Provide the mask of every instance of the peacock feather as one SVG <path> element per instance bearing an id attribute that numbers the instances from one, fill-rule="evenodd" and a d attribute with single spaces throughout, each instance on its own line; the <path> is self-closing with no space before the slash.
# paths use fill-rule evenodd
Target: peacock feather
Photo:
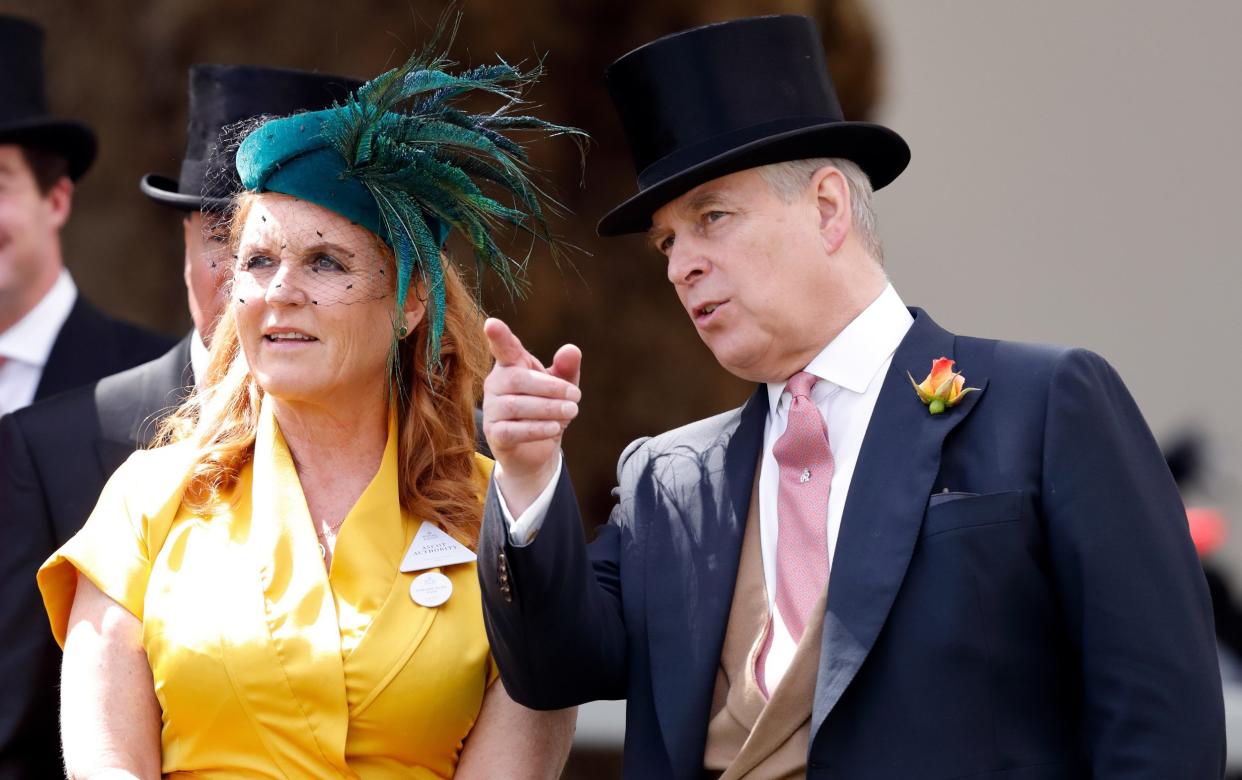
<path id="1" fill-rule="evenodd" d="M 527 71 L 503 61 L 451 74 L 452 63 L 445 54 L 455 32 L 459 18 L 442 21 L 432 41 L 399 66 L 366 83 L 329 115 L 322 132 L 347 163 L 343 175 L 357 180 L 369 190 L 379 208 L 382 227 L 396 256 L 398 316 L 415 270 L 427 290 L 430 316 L 429 363 L 437 363 L 444 324 L 445 284 L 440 252 L 445 235 L 453 230 L 465 238 L 473 252 L 477 272 L 494 272 L 511 296 L 522 296 L 527 258 L 511 258 L 499 249 L 491 234 L 496 227 L 508 225 L 550 246 L 555 256 L 561 250 L 549 229 L 542 200 L 554 211 L 558 205 L 532 181 L 529 160 L 521 145 L 506 134 L 514 131 L 571 137 L 581 148 L 587 137 L 583 131 L 520 113 L 525 89 L 542 75 L 542 63 Z M 456 106 L 462 98 L 481 93 L 498 99 L 502 105 L 492 113 L 470 114 Z"/>

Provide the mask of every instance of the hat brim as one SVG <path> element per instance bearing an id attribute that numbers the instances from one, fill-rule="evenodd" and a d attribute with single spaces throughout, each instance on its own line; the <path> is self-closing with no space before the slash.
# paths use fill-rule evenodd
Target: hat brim
<path id="1" fill-rule="evenodd" d="M 11 143 L 48 150 L 65 156 L 67 163 L 67 173 L 72 180 L 77 181 L 86 173 L 95 159 L 97 151 L 96 134 L 86 125 L 77 121 L 39 117 L 0 123 L 0 143 Z"/>
<path id="2" fill-rule="evenodd" d="M 209 211 L 227 211 L 233 201 L 229 198 L 218 198 L 204 197 L 200 194 L 183 193 L 179 191 L 179 183 L 169 177 L 149 172 L 139 182 L 140 191 L 151 199 L 161 204 L 186 211 L 204 210 Z"/>
<path id="3" fill-rule="evenodd" d="M 607 237 L 647 231 L 650 227 L 652 214 L 666 204 L 708 181 L 747 169 L 786 161 L 823 157 L 837 157 L 853 161 L 867 174 L 875 191 L 888 185 L 907 167 L 911 156 L 908 145 L 897 133 L 882 125 L 862 122 L 830 122 L 800 128 L 769 136 L 733 148 L 690 165 L 648 186 L 607 213 L 597 225 L 597 235 Z"/>

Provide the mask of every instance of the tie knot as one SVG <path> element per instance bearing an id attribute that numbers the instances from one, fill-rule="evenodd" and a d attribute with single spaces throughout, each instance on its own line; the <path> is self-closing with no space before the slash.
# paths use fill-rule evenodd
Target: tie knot
<path id="1" fill-rule="evenodd" d="M 803 371 L 796 374 L 789 379 L 787 383 L 787 389 L 795 398 L 800 396 L 809 398 L 812 389 L 818 380 L 818 377 L 808 372 Z"/>

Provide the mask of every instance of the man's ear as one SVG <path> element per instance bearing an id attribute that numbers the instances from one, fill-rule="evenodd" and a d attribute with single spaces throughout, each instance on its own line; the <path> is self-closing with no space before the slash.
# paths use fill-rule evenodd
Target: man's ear
<path id="1" fill-rule="evenodd" d="M 62 176 L 52 185 L 45 196 L 45 200 L 49 206 L 49 212 L 52 223 L 57 230 L 61 229 L 67 222 L 71 212 L 74 184 L 68 176 Z"/>
<path id="2" fill-rule="evenodd" d="M 826 251 L 830 254 L 834 253 L 841 247 L 852 228 L 852 208 L 848 183 L 841 171 L 833 166 L 826 166 L 814 172 L 811 182 L 811 188 L 815 196 L 817 209 L 819 216 L 819 229 Z"/>

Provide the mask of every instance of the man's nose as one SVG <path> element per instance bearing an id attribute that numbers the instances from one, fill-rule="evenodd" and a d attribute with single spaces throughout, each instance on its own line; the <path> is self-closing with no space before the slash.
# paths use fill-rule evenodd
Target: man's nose
<path id="1" fill-rule="evenodd" d="M 669 281 L 675 285 L 688 284 L 693 282 L 706 273 L 710 265 L 700 246 L 690 240 L 683 240 L 675 241 L 668 254 L 667 271 Z"/>
<path id="2" fill-rule="evenodd" d="M 271 304 L 282 305 L 297 305 L 304 304 L 307 299 L 306 292 L 298 282 L 296 270 L 290 264 L 282 262 L 269 282 L 265 295 L 266 301 Z"/>

